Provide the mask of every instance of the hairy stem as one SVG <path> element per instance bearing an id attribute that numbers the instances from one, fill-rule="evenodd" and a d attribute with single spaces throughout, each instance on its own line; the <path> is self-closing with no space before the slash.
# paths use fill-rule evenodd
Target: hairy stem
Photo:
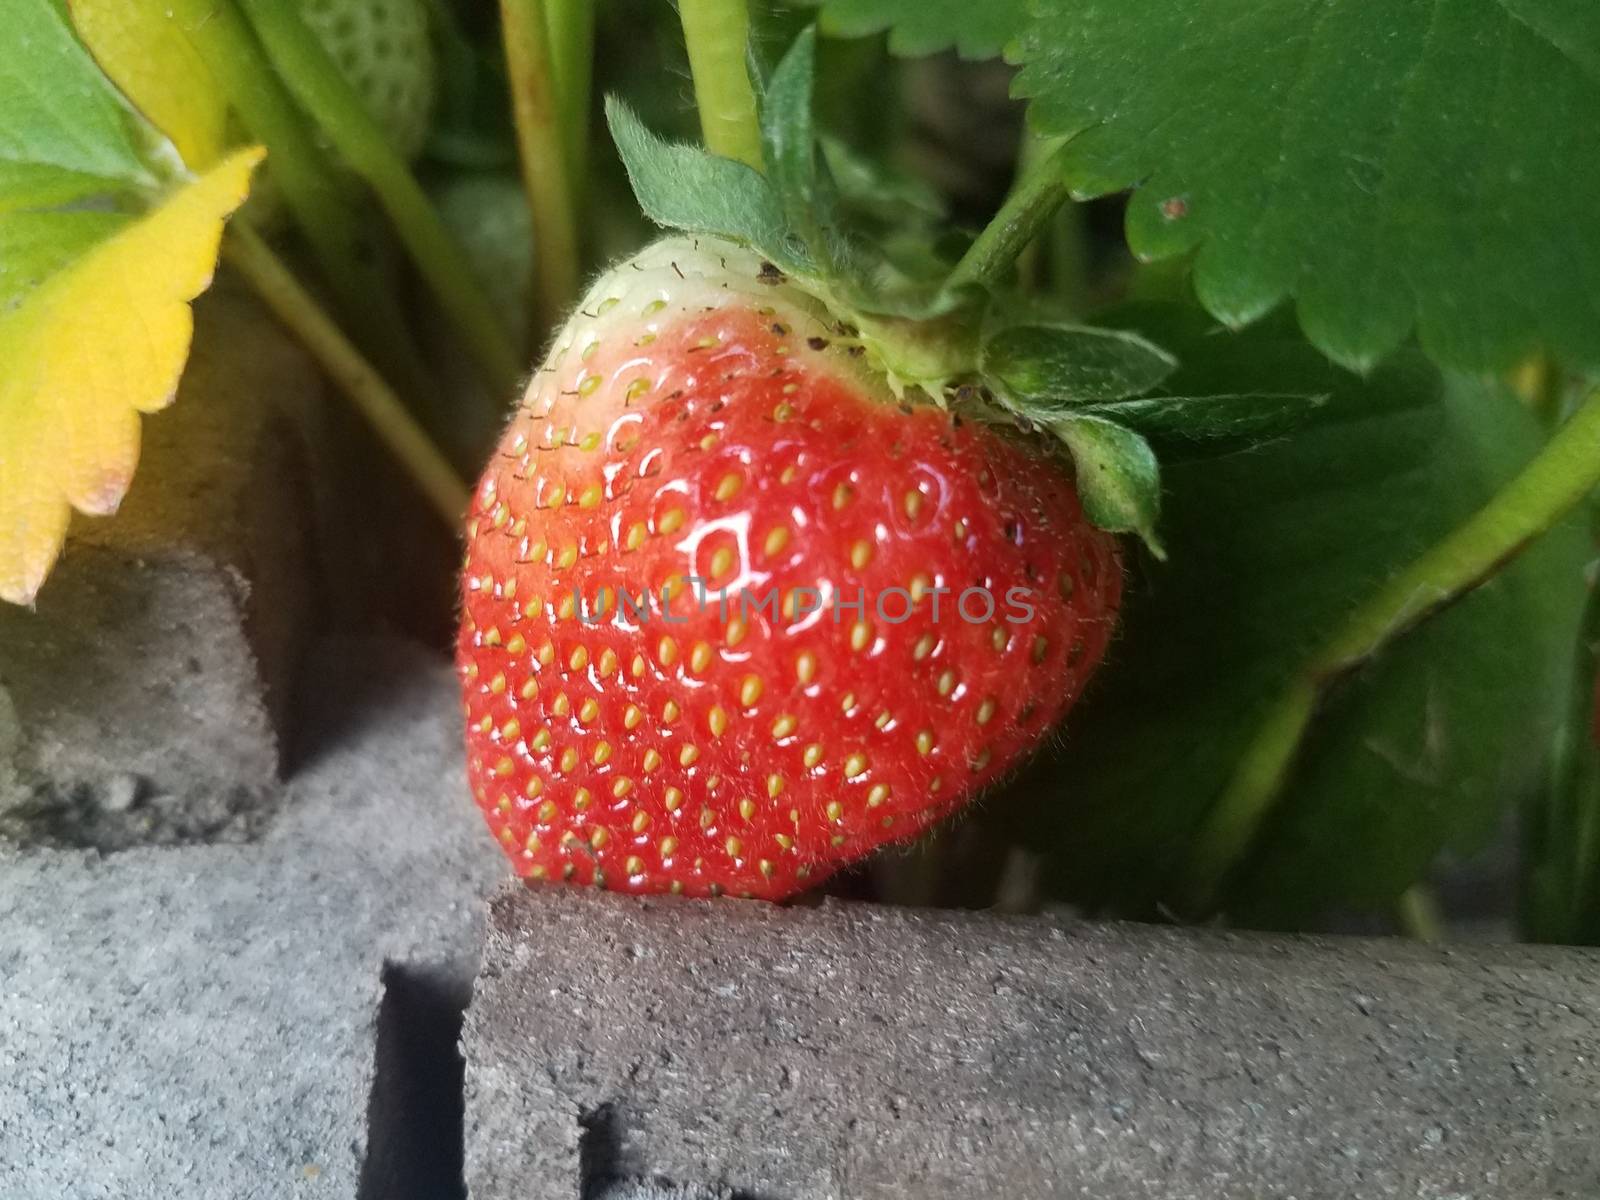
<path id="1" fill-rule="evenodd" d="M 491 300 L 465 267 L 465 256 L 453 240 L 424 191 L 354 89 L 300 17 L 297 6 L 277 0 L 242 0 L 243 6 L 279 72 L 293 94 L 317 122 L 347 164 L 371 185 L 401 240 L 475 360 L 485 383 L 497 393 L 510 394 L 523 365 Z"/>
<path id="2" fill-rule="evenodd" d="M 748 67 L 749 18 L 745 0 L 679 0 L 680 16 L 685 36 L 704 141 L 711 153 L 740 161 L 760 171 L 765 169 L 756 98 Z"/>
<path id="3" fill-rule="evenodd" d="M 235 222 L 228 230 L 223 249 L 224 260 L 237 269 L 276 316 L 302 344 L 369 423 L 451 528 L 458 525 L 467 509 L 469 494 L 467 487 L 381 377 L 268 246 L 246 224 Z"/>
<path id="4" fill-rule="evenodd" d="M 562 99 L 558 92 L 551 51 L 551 22 L 546 0 L 501 0 L 503 32 L 523 181 L 532 215 L 535 235 L 536 313 L 539 341 L 577 296 L 580 274 L 579 239 Z"/>
<path id="5" fill-rule="evenodd" d="M 956 265 L 946 283 L 948 289 L 999 282 L 1006 276 L 1023 252 L 1048 225 L 1058 210 L 1070 197 L 1061 168 L 1062 145 L 1026 169 L 1001 208 Z"/>
<path id="6" fill-rule="evenodd" d="M 1352 613 L 1340 629 L 1301 666 L 1267 714 L 1192 846 L 1188 871 L 1179 896 L 1188 910 L 1207 911 L 1214 908 L 1226 879 L 1246 854 L 1283 788 L 1324 689 L 1432 613 L 1485 581 L 1582 501 L 1600 482 L 1600 391 L 1596 389 L 1515 478 L 1474 515 L 1404 569 Z"/>
<path id="7" fill-rule="evenodd" d="M 348 322 L 368 346 L 381 355 L 384 366 L 412 392 L 423 395 L 431 386 L 399 308 L 386 285 L 380 265 L 359 216 L 342 191 L 322 151 L 316 146 L 293 100 L 271 70 L 252 31 L 232 0 L 167 0 L 167 12 L 214 74 L 251 135 L 268 149 L 270 178 L 275 182 L 294 221 L 307 238 Z"/>

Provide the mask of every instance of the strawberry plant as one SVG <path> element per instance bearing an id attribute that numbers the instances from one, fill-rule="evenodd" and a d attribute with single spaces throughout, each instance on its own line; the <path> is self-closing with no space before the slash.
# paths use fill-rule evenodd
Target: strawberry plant
<path id="1" fill-rule="evenodd" d="M 0 0 L 14 52 L 0 81 L 0 596 L 42 605 L 70 512 L 111 514 L 135 469 L 138 418 L 168 401 L 188 348 L 190 306 L 220 259 L 307 348 L 465 544 L 456 645 L 472 795 L 515 872 L 531 880 L 781 900 L 823 886 L 982 904 L 1031 863 L 1032 899 L 1145 918 L 1307 929 L 1358 909 L 1432 936 L 1430 881 L 1493 842 L 1514 841 L 1525 937 L 1600 941 L 1600 768 L 1596 768 L 1592 494 L 1600 475 L 1600 232 L 1587 200 L 1600 180 L 1600 12 L 1561 0 L 1264 0 L 702 0 L 626 5 L 574 0 L 386 0 Z M 263 156 L 288 222 L 269 229 L 241 202 Z"/>

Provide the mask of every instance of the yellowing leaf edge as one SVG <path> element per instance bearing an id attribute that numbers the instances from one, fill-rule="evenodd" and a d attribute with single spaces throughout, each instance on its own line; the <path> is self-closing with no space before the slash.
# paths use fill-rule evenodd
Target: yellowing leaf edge
<path id="1" fill-rule="evenodd" d="M 0 316 L 0 600 L 31 606 L 60 552 L 73 508 L 98 516 L 114 512 L 125 494 L 139 457 L 139 413 L 153 413 L 171 402 L 189 352 L 194 324 L 190 304 L 212 281 L 225 220 L 246 199 L 251 173 L 265 152 L 255 147 L 238 150 L 175 192 L 139 220 L 88 251 Z"/>

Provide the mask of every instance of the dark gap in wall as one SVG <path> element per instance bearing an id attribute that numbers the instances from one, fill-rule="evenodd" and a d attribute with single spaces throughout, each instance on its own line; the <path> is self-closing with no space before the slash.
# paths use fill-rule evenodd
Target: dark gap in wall
<path id="1" fill-rule="evenodd" d="M 464 1063 L 458 1047 L 465 1011 L 470 1000 L 475 963 L 401 963 L 387 962 L 382 975 L 384 991 L 377 1022 L 375 1074 L 368 1110 L 368 1143 L 358 1188 L 358 1200 L 465 1200 L 464 1159 Z"/>

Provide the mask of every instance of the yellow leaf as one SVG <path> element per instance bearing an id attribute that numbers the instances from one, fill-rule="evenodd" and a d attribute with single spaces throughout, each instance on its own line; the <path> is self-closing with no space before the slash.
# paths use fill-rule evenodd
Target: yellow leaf
<path id="1" fill-rule="evenodd" d="M 214 272 L 223 223 L 247 195 L 250 174 L 265 152 L 251 147 L 235 153 L 57 273 L 0 316 L 0 600 L 30 604 L 61 549 L 72 507 L 94 516 L 114 513 L 130 482 L 139 453 L 139 413 L 153 412 L 171 402 L 189 352 L 193 321 L 189 302 L 207 287 Z"/>
<path id="2" fill-rule="evenodd" d="M 213 163 L 224 147 L 227 104 L 224 93 L 164 0 L 69 0 L 70 15 L 79 35 L 105 73 L 144 116 L 173 142 L 186 166 L 200 171 Z"/>

